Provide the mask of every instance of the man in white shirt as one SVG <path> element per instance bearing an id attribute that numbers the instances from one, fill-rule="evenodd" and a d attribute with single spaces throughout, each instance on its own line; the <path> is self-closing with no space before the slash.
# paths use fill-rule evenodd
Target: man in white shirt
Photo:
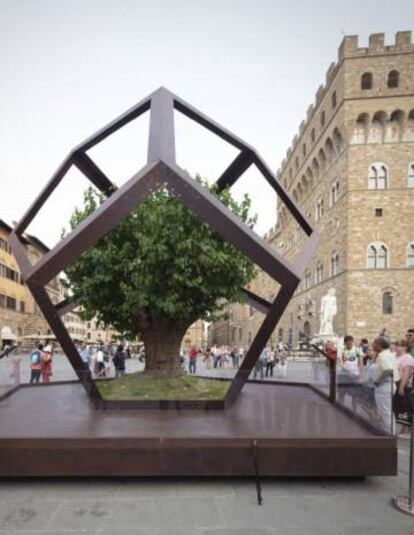
<path id="1" fill-rule="evenodd" d="M 397 363 L 395 356 L 390 350 L 390 343 L 387 338 L 379 336 L 372 343 L 373 350 L 376 355 L 373 373 L 373 379 L 375 387 L 375 401 L 377 410 L 377 414 L 380 426 L 385 431 L 393 434 L 395 427 L 394 416 L 392 410 L 392 397 L 395 391 L 395 382 L 399 380 L 399 375 Z"/>

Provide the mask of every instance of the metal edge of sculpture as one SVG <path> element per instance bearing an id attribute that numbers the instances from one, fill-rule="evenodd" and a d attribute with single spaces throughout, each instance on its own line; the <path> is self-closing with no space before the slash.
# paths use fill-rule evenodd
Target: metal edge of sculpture
<path id="1" fill-rule="evenodd" d="M 303 272 L 318 243 L 318 236 L 299 208 L 255 149 L 166 89 L 161 87 L 72 150 L 15 227 L 10 237 L 10 243 L 24 279 L 90 399 L 97 408 L 228 408 L 235 402 L 260 354 L 271 335 L 301 280 Z M 272 303 L 245 289 L 247 303 L 266 314 L 264 320 L 252 342 L 242 363 L 231 383 L 224 400 L 147 400 L 113 401 L 104 400 L 94 382 L 90 371 L 83 362 L 61 318 L 71 305 L 64 301 L 55 305 L 48 296 L 45 285 L 81 254 L 114 228 L 118 222 L 140 204 L 159 184 L 164 184 L 180 201 L 254 262 L 281 286 Z M 180 167 L 175 161 L 174 109 L 178 111 L 241 151 L 216 182 L 219 189 L 231 188 L 250 166 L 254 165 L 280 198 L 309 239 L 293 265 L 285 259 Z M 107 197 L 103 204 L 34 265 L 30 263 L 22 241 L 23 233 L 73 164 Z M 121 128 L 147 111 L 150 115 L 147 164 L 115 192 L 110 180 L 86 153 L 90 149 Z"/>

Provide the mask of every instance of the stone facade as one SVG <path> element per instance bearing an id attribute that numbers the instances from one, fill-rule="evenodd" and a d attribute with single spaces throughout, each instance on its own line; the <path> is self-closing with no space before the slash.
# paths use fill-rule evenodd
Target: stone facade
<path id="1" fill-rule="evenodd" d="M 23 280 L 18 266 L 8 243 L 8 237 L 12 230 L 10 226 L 0 219 L 0 346 L 11 344 L 30 345 L 30 340 L 36 337 L 45 338 L 52 335 L 50 328 L 39 309 Z M 30 262 L 35 263 L 48 251 L 47 247 L 35 237 L 30 235 L 25 235 L 23 240 Z M 53 279 L 45 287 L 54 304 L 59 301 L 60 290 L 57 279 Z"/>
<path id="2" fill-rule="evenodd" d="M 54 337 L 50 327 L 41 312 L 30 291 L 24 283 L 20 273 L 19 268 L 8 243 L 8 238 L 12 229 L 7 223 L 0 219 L 0 348 L 7 344 L 17 344 L 21 346 L 30 346 L 37 340 L 46 340 Z M 82 321 L 78 314 L 74 311 L 64 315 L 62 319 L 72 338 L 82 340 L 88 340 L 88 333 L 93 340 L 111 341 L 116 333 L 112 330 L 99 328 L 94 321 L 89 329 L 89 323 Z M 23 240 L 30 263 L 35 264 L 49 249 L 35 236 L 25 234 Z M 47 284 L 46 289 L 52 301 L 55 305 L 64 298 L 65 290 L 57 276 Z"/>
<path id="3" fill-rule="evenodd" d="M 392 337 L 400 336 L 414 324 L 412 309 L 414 301 L 414 47 L 411 40 L 411 32 L 398 32 L 394 46 L 384 46 L 384 34 L 370 35 L 368 48 L 359 48 L 357 36 L 345 37 L 339 49 L 337 63 L 331 65 L 326 74 L 326 83 L 317 90 L 315 105 L 311 105 L 277 173 L 278 178 L 300 206 L 320 235 L 320 243 L 303 276 L 302 282 L 272 337 L 273 342 L 280 339 L 295 344 L 301 332 L 313 335 L 319 331 L 320 300 L 330 287 L 335 287 L 338 301 L 338 313 L 334 321 L 335 332 L 340 335 L 351 333 L 357 338 L 365 336 L 371 339 L 385 328 Z M 306 238 L 281 202 L 277 206 L 277 224 L 264 238 L 293 263 Z M 260 273 L 252 283 L 260 295 L 269 299 L 278 289 Z M 246 320 L 239 328 L 254 335 L 264 316 L 257 311 L 253 320 Z M 225 334 L 221 325 L 211 327 L 211 339 L 218 332 Z M 229 343 L 229 336 L 221 336 L 222 343 Z"/>
<path id="4" fill-rule="evenodd" d="M 190 326 L 185 335 L 182 342 L 183 349 L 187 351 L 193 346 L 200 348 L 205 348 L 206 344 L 205 322 L 202 320 L 198 320 Z"/>

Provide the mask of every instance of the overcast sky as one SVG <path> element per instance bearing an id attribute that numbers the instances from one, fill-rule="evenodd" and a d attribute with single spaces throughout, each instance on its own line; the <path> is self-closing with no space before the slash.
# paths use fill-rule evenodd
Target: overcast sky
<path id="1" fill-rule="evenodd" d="M 1 218 L 9 222 L 18 220 L 67 153 L 78 143 L 158 87 L 163 85 L 256 147 L 273 169 L 277 169 L 331 62 L 337 59 L 337 50 L 344 35 L 359 34 L 361 46 L 366 46 L 369 33 L 386 32 L 386 44 L 393 43 L 395 31 L 414 29 L 414 0 L 321 1 L 233 0 L 145 0 L 0 0 L 0 178 Z M 198 172 L 212 180 L 217 178 L 234 156 L 234 150 L 183 119 L 177 118 L 177 162 L 193 173 Z M 121 184 L 145 163 L 147 118 L 143 119 L 90 153 L 112 180 Z M 51 246 L 55 243 L 74 206 L 79 203 L 86 181 L 72 171 L 29 229 Z M 254 209 L 259 212 L 258 232 L 262 233 L 275 223 L 275 196 L 256 173 L 249 172 L 237 188 L 237 195 L 246 190 L 253 196 Z"/>

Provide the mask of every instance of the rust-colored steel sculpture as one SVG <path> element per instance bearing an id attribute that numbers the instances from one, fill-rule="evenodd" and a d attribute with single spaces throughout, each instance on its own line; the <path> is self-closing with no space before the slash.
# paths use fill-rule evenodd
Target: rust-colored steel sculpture
<path id="1" fill-rule="evenodd" d="M 160 88 L 75 148 L 64 161 L 10 235 L 10 243 L 26 283 L 92 401 L 99 408 L 121 407 L 134 408 L 164 407 L 169 408 L 210 408 L 229 407 L 235 402 L 253 367 L 290 300 L 301 279 L 304 269 L 317 245 L 318 237 L 299 208 L 254 148 L 164 88 Z M 45 285 L 112 229 L 160 185 L 164 184 L 183 204 L 194 212 L 280 284 L 281 288 L 272 303 L 246 290 L 247 299 L 250 304 L 265 314 L 265 318 L 246 355 L 222 403 L 193 401 L 149 402 L 144 401 L 110 402 L 103 400 L 62 321 L 61 316 L 71 306 L 64 301 L 54 306 L 46 291 Z M 288 262 L 176 163 L 175 156 L 174 108 L 240 150 L 239 155 L 216 181 L 219 188 L 231 187 L 251 165 L 255 166 L 278 195 L 309 238 L 295 264 Z M 29 262 L 22 240 L 23 233 L 73 164 L 108 198 L 100 207 L 34 265 Z M 115 190 L 111 182 L 86 153 L 90 149 L 146 111 L 150 111 L 150 123 L 147 164 L 119 189 Z"/>

